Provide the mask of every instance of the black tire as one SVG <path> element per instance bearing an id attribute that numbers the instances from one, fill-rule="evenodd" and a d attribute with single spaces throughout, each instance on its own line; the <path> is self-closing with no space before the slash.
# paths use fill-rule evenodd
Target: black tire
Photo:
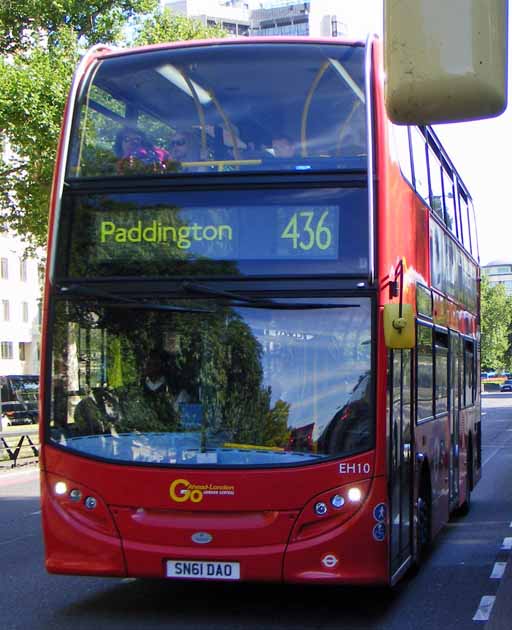
<path id="1" fill-rule="evenodd" d="M 416 565 L 420 566 L 423 562 L 428 554 L 432 538 L 432 512 L 431 508 L 432 504 L 430 485 L 424 476 L 421 483 L 416 506 L 417 515 L 416 532 Z"/>
<path id="2" fill-rule="evenodd" d="M 472 443 L 471 438 L 468 446 L 467 469 L 467 491 L 466 496 L 464 501 L 457 510 L 457 514 L 460 516 L 465 516 L 469 513 L 471 506 L 471 494 L 473 486 L 473 454 Z"/>

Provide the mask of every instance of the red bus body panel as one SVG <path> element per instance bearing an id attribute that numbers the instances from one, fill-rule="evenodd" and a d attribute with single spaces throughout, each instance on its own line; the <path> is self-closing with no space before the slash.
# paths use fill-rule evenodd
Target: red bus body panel
<path id="1" fill-rule="evenodd" d="M 386 485 L 383 476 L 372 478 L 367 471 L 374 472 L 374 458 L 371 452 L 345 462 L 341 474 L 339 461 L 298 469 L 247 471 L 208 471 L 143 468 L 99 463 L 47 447 L 42 495 L 48 570 L 68 573 L 164 577 L 166 559 L 237 561 L 241 563 L 241 579 L 262 581 L 374 583 L 387 581 L 387 544 L 373 537 L 374 507 L 386 501 Z M 92 523 L 90 527 L 61 508 L 50 484 L 63 479 L 70 486 L 84 487 L 108 509 L 110 522 Z M 328 496 L 337 488 L 353 485 L 364 488 L 365 499 L 348 520 L 321 521 L 313 514 L 312 505 L 319 497 Z M 201 500 L 175 502 L 169 488 L 177 480 L 183 488 L 186 482 L 205 488 Z M 205 531 L 214 538 L 207 547 L 193 543 L 192 534 Z M 335 567 L 325 567 L 321 561 L 330 554 L 338 558 Z M 311 533 L 307 532 L 308 521 L 312 521 Z M 215 487 L 230 488 L 216 492 Z M 91 561 L 91 545 L 95 560 Z"/>

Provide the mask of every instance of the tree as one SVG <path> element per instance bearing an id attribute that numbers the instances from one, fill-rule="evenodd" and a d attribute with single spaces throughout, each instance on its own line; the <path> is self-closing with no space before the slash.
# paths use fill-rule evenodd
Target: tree
<path id="1" fill-rule="evenodd" d="M 173 15 L 167 10 L 147 14 L 156 8 L 158 0 L 12 0 L 0 4 L 0 47 L 9 54 L 0 58 L 0 140 L 5 139 L 13 153 L 6 159 L 0 150 L 0 225 L 5 225 L 24 237 L 33 245 L 44 245 L 46 241 L 49 197 L 62 115 L 74 70 L 85 47 L 98 42 L 110 43 L 143 44 L 186 39 L 216 37 L 224 33 L 217 28 L 205 28 L 200 23 L 187 18 Z"/>
<path id="2" fill-rule="evenodd" d="M 0 50 L 7 54 L 14 54 L 33 50 L 43 39 L 47 39 L 50 47 L 59 45 L 64 26 L 73 31 L 77 38 L 81 38 L 86 46 L 101 42 L 112 42 L 120 39 L 123 28 L 128 20 L 137 15 L 146 14 L 156 9 L 159 0 L 7 0 L 0 5 Z"/>
<path id="3" fill-rule="evenodd" d="M 481 361 L 482 369 L 503 370 L 507 364 L 507 352 L 509 348 L 509 331 L 512 321 L 512 307 L 510 299 L 506 295 L 504 284 L 491 285 L 484 275 L 481 285 Z"/>
<path id="4" fill-rule="evenodd" d="M 218 26 L 204 27 L 201 22 L 174 14 L 167 8 L 156 13 L 150 17 L 139 22 L 134 39 L 134 45 L 144 45 L 165 42 L 190 40 L 193 39 L 208 39 L 222 37 L 226 36 L 227 32 Z"/>
<path id="5" fill-rule="evenodd" d="M 46 48 L 36 47 L 28 55 L 22 54 L 15 55 L 12 60 L 0 59 L 0 134 L 6 138 L 13 153 L 8 159 L 0 161 L 0 216 L 2 221 L 19 234 L 29 235 L 35 244 L 43 246 L 46 236 L 49 196 L 57 143 L 65 100 L 69 87 L 73 68 L 78 60 L 78 48 L 75 34 L 69 28 L 61 28 L 59 46 Z"/>

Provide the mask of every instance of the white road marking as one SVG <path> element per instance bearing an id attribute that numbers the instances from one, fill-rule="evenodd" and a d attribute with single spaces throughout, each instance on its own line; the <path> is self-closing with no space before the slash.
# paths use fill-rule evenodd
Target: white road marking
<path id="1" fill-rule="evenodd" d="M 483 466 L 484 466 L 500 451 L 502 447 L 498 447 L 485 459 L 482 465 Z"/>
<path id="2" fill-rule="evenodd" d="M 488 621 L 490 616 L 491 611 L 495 601 L 495 596 L 482 596 L 478 609 L 473 617 L 473 621 Z"/>
<path id="3" fill-rule="evenodd" d="M 503 543 L 501 549 L 504 550 L 511 550 L 512 548 L 512 537 L 506 537 L 505 539 L 504 537 Z"/>
<path id="4" fill-rule="evenodd" d="M 492 579 L 501 579 L 504 573 L 506 566 L 507 562 L 496 562 L 490 575 L 491 580 Z"/>

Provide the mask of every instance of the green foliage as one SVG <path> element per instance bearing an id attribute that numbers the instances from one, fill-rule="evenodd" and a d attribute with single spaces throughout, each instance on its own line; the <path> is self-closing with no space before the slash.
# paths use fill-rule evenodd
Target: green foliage
<path id="1" fill-rule="evenodd" d="M 77 37 L 83 40 L 84 44 L 91 45 L 100 42 L 110 42 L 119 40 L 126 22 L 135 15 L 147 13 L 156 9 L 159 0 L 3 0 L 0 4 L 0 49 L 9 54 L 30 50 L 38 45 L 38 38 L 47 39 L 50 47 L 61 45 L 62 26 L 71 28 Z"/>
<path id="2" fill-rule="evenodd" d="M 200 21 L 181 16 L 174 14 L 167 8 L 150 17 L 141 21 L 136 29 L 136 34 L 134 40 L 135 45 L 143 45 L 166 42 L 190 40 L 193 39 L 212 39 L 226 36 L 227 33 L 220 27 L 205 27 Z"/>
<path id="3" fill-rule="evenodd" d="M 512 324 L 512 303 L 506 294 L 504 285 L 498 284 L 493 286 L 489 284 L 488 280 L 484 275 L 481 286 L 481 364 L 483 370 L 492 369 L 497 370 L 510 369 L 509 336 L 509 331 Z"/>
<path id="4" fill-rule="evenodd" d="M 69 28 L 60 28 L 60 46 L 47 49 L 36 48 L 28 55 L 16 55 L 12 60 L 0 59 L 0 128 L 14 154 L 5 161 L 0 161 L 0 215 L 2 222 L 8 223 L 19 234 L 31 235 L 37 245 L 44 244 L 46 235 L 48 203 L 58 138 L 64 106 L 70 83 L 72 70 L 78 60 L 76 37 Z"/>
<path id="5" fill-rule="evenodd" d="M 223 34 L 222 30 L 205 28 L 199 22 L 173 15 L 168 11 L 154 13 L 147 19 L 147 13 L 155 10 L 158 0 L 0 0 L 0 90 L 0 139 L 6 140 L 11 152 L 7 158 L 0 152 L 0 223 L 9 227 L 35 245 L 44 245 L 46 241 L 50 190 L 60 128 L 66 100 L 74 70 L 85 47 L 100 42 L 117 42 L 145 44 L 186 39 L 216 37 Z"/>

